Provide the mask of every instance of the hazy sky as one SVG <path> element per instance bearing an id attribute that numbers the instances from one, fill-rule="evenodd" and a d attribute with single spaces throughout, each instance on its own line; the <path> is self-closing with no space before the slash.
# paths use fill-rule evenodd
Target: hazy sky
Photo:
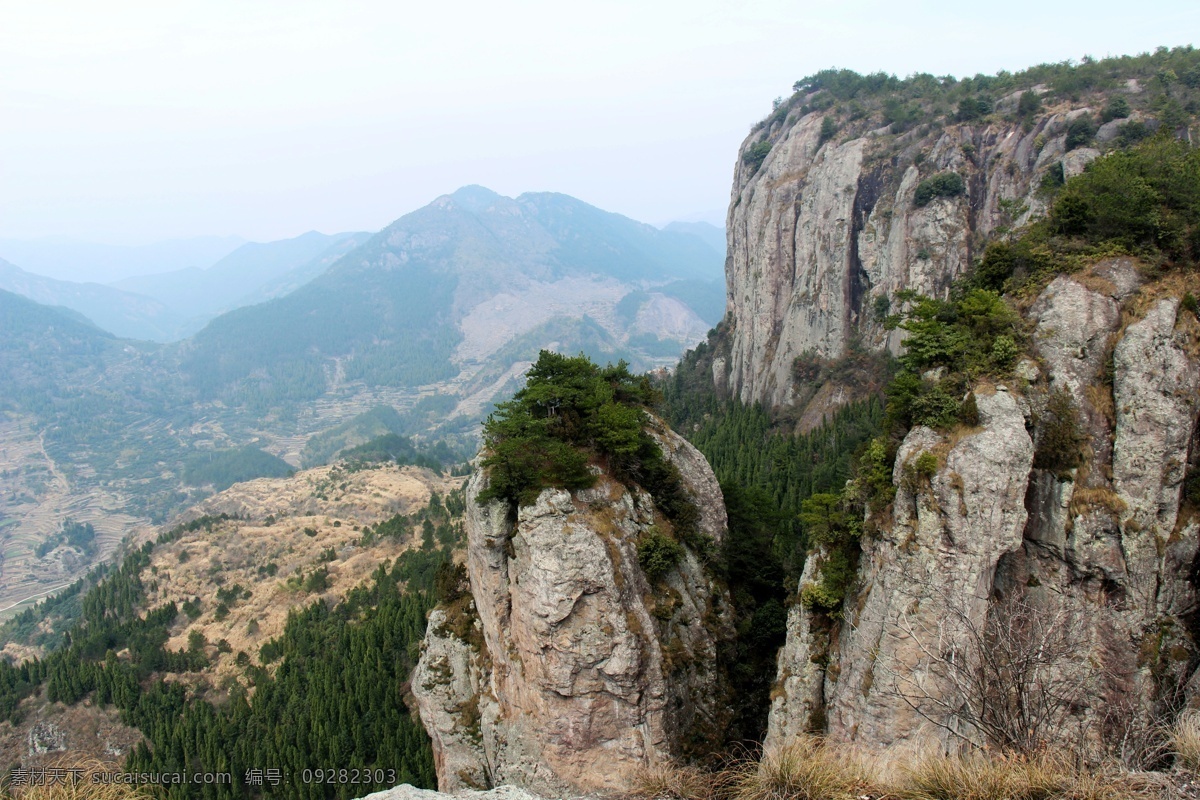
<path id="1" fill-rule="evenodd" d="M 1084 56 L 1135 52 L 1190 43 L 1200 31 L 1200 7 L 1192 0 L 970 3 L 710 0 L 414 2 L 183 0 L 76 2 L 0 0 L 0 237 L 72 236 L 116 243 L 138 243 L 178 236 L 217 234 L 268 240 L 317 230 L 375 229 L 461 184 L 480 183 L 508 195 L 541 190 L 559 191 L 648 222 L 723 217 L 738 143 L 796 79 L 829 65 L 897 73 L 974 74 Z"/>

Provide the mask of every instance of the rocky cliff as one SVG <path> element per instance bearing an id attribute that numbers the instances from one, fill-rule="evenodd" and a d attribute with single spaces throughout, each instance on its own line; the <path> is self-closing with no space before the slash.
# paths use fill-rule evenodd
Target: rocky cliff
<path id="1" fill-rule="evenodd" d="M 882 328 L 890 299 L 905 289 L 943 297 L 954 279 L 967 269 L 986 235 L 1024 222 L 1045 210 L 1039 188 L 1047 173 L 1060 167 L 1068 178 L 1099 154 L 1091 147 L 1066 148 L 1070 122 L 1097 109 L 1064 100 L 1029 118 L 997 117 L 958 124 L 933 122 L 899 133 L 868 115 L 856 120 L 842 112 L 810 110 L 816 93 L 795 98 L 747 138 L 737 165 L 727 221 L 728 343 L 714 365 L 714 381 L 744 401 L 787 407 L 797 402 L 791 368 L 798 355 L 839 358 L 855 340 L 871 347 L 898 347 L 898 337 Z M 949 172 L 962 178 L 962 192 L 929 199 L 917 194 L 923 180 Z M 1097 140 L 1112 139 L 1121 121 L 1115 120 L 1097 133 Z M 1015 108 L 1020 92 L 999 100 L 997 110 Z M 827 123 L 839 122 L 831 135 Z"/>
<path id="2" fill-rule="evenodd" d="M 1183 489 L 1200 459 L 1196 443 L 1200 393 L 1200 321 L 1179 303 L 1196 282 L 1176 275 L 1152 281 L 1132 259 L 1114 258 L 1051 282 L 1026 309 L 1036 357 L 1020 362 L 1010 386 L 976 386 L 980 425 L 939 433 L 922 426 L 909 431 L 898 451 L 893 476 L 895 501 L 864 537 L 856 582 L 839 613 L 827 614 L 797 606 L 790 613 L 787 643 L 782 651 L 767 743 L 778 743 L 802 731 L 826 731 L 836 739 L 882 746 L 938 739 L 946 746 L 1029 735 L 1059 742 L 1078 737 L 1097 754 L 1117 748 L 1125 758 L 1151 739 L 1153 730 L 1200 692 L 1195 615 L 1198 527 L 1195 507 Z M 1022 729 L 1003 709 L 1042 695 Z M 801 583 L 812 580 L 813 558 Z"/>
<path id="3" fill-rule="evenodd" d="M 467 490 L 467 572 L 471 592 L 434 611 L 412 684 L 422 719 L 432 738 L 441 791 L 509 784 L 548 794 L 623 789 L 635 769 L 702 749 L 724 725 L 730 704 L 717 659 L 717 647 L 733 635 L 727 595 L 709 574 L 699 554 L 686 544 L 668 569 L 644 570 L 638 552 L 648 539 L 670 534 L 671 526 L 644 489 L 619 482 L 596 466 L 597 483 L 586 490 L 544 489 L 530 505 L 513 508 L 498 500 L 482 505 L 477 500 L 489 481 L 482 469 L 473 474 Z M 654 420 L 649 428 L 698 510 L 700 538 L 719 545 L 725 534 L 726 520 L 719 487 L 704 457 L 687 442 Z"/>

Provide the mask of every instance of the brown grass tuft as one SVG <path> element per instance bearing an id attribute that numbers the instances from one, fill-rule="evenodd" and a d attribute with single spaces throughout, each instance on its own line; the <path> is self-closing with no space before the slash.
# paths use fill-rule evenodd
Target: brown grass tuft
<path id="1" fill-rule="evenodd" d="M 1119 518 L 1127 509 L 1126 503 L 1111 489 L 1106 487 L 1092 488 L 1078 487 L 1073 493 L 1069 508 L 1069 515 L 1073 518 L 1097 509 L 1105 509 L 1115 518 Z"/>
<path id="2" fill-rule="evenodd" d="M 667 762 L 642 768 L 633 775 L 632 786 L 629 796 L 638 800 L 712 800 L 720 796 L 719 791 L 722 775 L 705 772 L 694 767 Z"/>
<path id="3" fill-rule="evenodd" d="M 907 769 L 894 794 L 903 800 L 1131 800 L 1148 799 L 1157 796 L 1143 788 L 1136 787 L 1122 776 L 1075 770 L 1066 759 L 1050 754 L 1028 757 L 1001 757 L 976 754 L 965 756 L 927 755 Z"/>
<path id="4" fill-rule="evenodd" d="M 1200 774 L 1200 712 L 1190 712 L 1180 716 L 1171 731 L 1170 740 L 1170 747 L 1176 758 L 1177 765 L 1195 774 Z"/>
<path id="5" fill-rule="evenodd" d="M 735 770 L 731 780 L 730 797 L 734 800 L 852 800 L 868 792 L 868 782 L 865 771 L 857 757 L 851 751 L 830 747 L 818 737 L 798 737 L 784 746 L 765 753 L 758 764 L 750 764 Z"/>
<path id="6" fill-rule="evenodd" d="M 152 795 L 147 788 L 115 783 L 93 782 L 93 775 L 124 771 L 123 768 L 94 759 L 62 758 L 34 768 L 39 772 L 44 770 L 47 777 L 45 785 L 31 786 L 10 786 L 8 790 L 13 800 L 151 800 Z M 48 777 L 58 770 L 66 772 L 61 779 L 51 782 Z M 79 770 L 76 777 L 72 776 L 70 770 Z"/>

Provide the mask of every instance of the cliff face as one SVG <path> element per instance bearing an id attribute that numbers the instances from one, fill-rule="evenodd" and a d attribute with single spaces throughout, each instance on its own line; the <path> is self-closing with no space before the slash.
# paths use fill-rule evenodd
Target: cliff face
<path id="1" fill-rule="evenodd" d="M 1037 730 L 1059 742 L 1076 735 L 1097 750 L 1125 736 L 1133 743 L 1200 693 L 1194 609 L 1198 535 L 1196 511 L 1182 494 L 1186 476 L 1197 468 L 1197 415 L 1200 411 L 1200 326 L 1193 312 L 1179 308 L 1185 288 L 1173 277 L 1144 285 L 1133 261 L 1113 258 L 1076 275 L 1056 278 L 1027 310 L 1039 363 L 1024 361 L 1011 387 L 976 387 L 981 426 L 940 434 L 921 426 L 910 431 L 896 455 L 894 509 L 863 541 L 857 581 L 839 617 L 793 608 L 770 719 L 769 745 L 802 731 L 825 730 L 836 739 L 883 746 L 935 737 L 947 745 L 985 738 L 970 704 L 1012 694 L 988 676 L 987 657 L 1040 658 L 1029 686 L 1050 687 L 1063 698 Z M 1074 438 L 1083 455 L 1070 466 L 1050 463 L 1063 416 L 1077 420 Z M 913 468 L 922 452 L 937 456 L 937 468 L 928 476 Z M 1035 650 L 1034 637 L 1051 644 Z"/>
<path id="2" fill-rule="evenodd" d="M 692 740 L 704 740 L 723 726 L 729 703 L 717 663 L 717 644 L 733 635 L 726 595 L 709 576 L 696 553 L 687 548 L 666 574 L 652 581 L 639 564 L 638 543 L 669 525 L 647 494 L 600 473 L 595 487 L 576 492 L 548 489 L 512 517 L 505 503 L 478 504 L 477 498 L 488 482 L 479 470 L 470 479 L 467 495 L 467 567 L 471 596 L 433 615 L 413 684 L 422 719 L 432 736 L 441 790 L 511 784 L 547 794 L 623 788 L 632 770 L 681 754 Z M 689 443 L 655 422 L 652 430 L 700 511 L 700 532 L 719 544 L 727 523 L 719 488 L 706 461 Z"/>
<path id="3" fill-rule="evenodd" d="M 896 137 L 885 128 L 822 139 L 823 114 L 795 112 L 755 132 L 746 141 L 736 171 L 727 223 L 728 352 L 714 363 L 714 381 L 745 402 L 761 401 L 777 408 L 795 403 L 790 369 L 797 356 L 807 353 L 835 359 L 856 339 L 868 346 L 898 347 L 898 338 L 881 327 L 887 299 L 907 288 L 930 296 L 944 296 L 952 281 L 968 267 L 983 237 L 1000 227 L 1020 224 L 1045 208 L 1037 190 L 1047 171 L 1061 162 L 1066 176 L 1078 173 L 1098 152 L 1090 147 L 1064 151 L 1068 123 L 1089 110 L 1066 104 L 1038 116 L 1031 125 L 1009 122 L 914 129 Z M 915 197 L 921 181 L 941 172 L 954 172 L 964 179 L 965 193 L 918 205 Z M 745 159 L 751 147 L 770 142 L 770 151 L 760 165 Z M 1016 96 L 1000 101 L 1015 107 Z"/>

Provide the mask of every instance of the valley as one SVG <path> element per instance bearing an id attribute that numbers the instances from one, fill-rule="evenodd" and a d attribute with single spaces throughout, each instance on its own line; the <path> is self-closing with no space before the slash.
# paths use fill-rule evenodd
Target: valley
<path id="1" fill-rule="evenodd" d="M 264 679 L 252 677 L 259 666 L 274 669 L 263 645 L 281 638 L 291 617 L 317 600 L 331 607 L 343 602 L 354 588 L 368 584 L 382 564 L 408 562 L 410 573 L 428 584 L 432 569 L 446 559 L 458 533 L 462 478 L 446 478 L 422 468 L 375 465 L 364 468 L 324 467 L 300 472 L 291 478 L 250 480 L 212 496 L 181 516 L 186 522 L 143 563 L 139 571 L 147 586 L 136 607 L 143 612 L 172 602 L 182 613 L 165 631 L 164 651 L 193 655 L 190 669 L 165 676 L 172 682 L 214 702 L 226 702 L 235 686 L 251 692 Z M 38 697 L 26 699 L 17 725 L 0 724 L 0 757 L 11 763 L 49 763 L 66 751 L 116 765 L 144 738 L 110 711 L 89 704 L 65 707 Z M 49 604 L 44 615 L 10 625 L 3 654 L 11 658 L 45 657 L 77 620 L 78 604 Z M 431 520 L 426 533 L 422 521 Z"/>
<path id="2" fill-rule="evenodd" d="M 20 392 L 0 392 L 0 411 L 7 414 L 0 470 L 26 482 L 7 491 L 12 507 L 0 536 L 10 549 L 0 580 L 0 619 L 17 611 L 22 603 L 80 576 L 126 537 L 136 538 L 213 490 L 189 476 L 203 459 L 245 460 L 260 450 L 296 468 L 312 465 L 304 447 L 311 438 L 381 407 L 400 414 L 384 432 L 416 437 L 427 444 L 446 441 L 465 456 L 474 450 L 480 422 L 496 401 L 510 395 L 542 347 L 588 353 L 598 360 L 628 359 L 638 371 L 668 366 L 687 348 L 702 340 L 722 304 L 721 254 L 695 232 L 661 231 L 560 195 L 534 194 L 508 199 L 481 187 L 466 187 L 394 222 L 380 234 L 307 235 L 264 245 L 244 244 L 207 269 L 120 280 L 116 287 L 155 298 L 177 321 L 215 312 L 238 297 L 258 302 L 220 315 L 186 341 L 162 345 L 115 337 L 75 313 L 95 308 L 94 300 L 65 309 L 31 304 L 15 295 L 0 298 L 23 323 L 0 330 L 0 363 Z M 31 552 L 70 519 L 95 524 L 101 552 L 90 557 L 64 547 L 39 560 Z M 37 297 L 72 304 L 71 283 L 51 283 Z"/>
<path id="3" fill-rule="evenodd" d="M 0 758 L 27 766 L 82 754 L 135 771 L 229 770 L 230 785 L 166 790 L 164 800 L 351 800 L 393 785 L 534 792 L 545 797 L 668 800 L 1171 800 L 1189 796 L 1200 779 L 1200 373 L 1200 52 L 1191 46 L 962 78 L 825 70 L 803 77 L 751 128 L 736 155 L 724 248 L 707 228 L 646 225 L 561 194 L 461 187 L 371 233 L 270 245 L 304 257 L 186 338 L 164 344 L 117 337 L 78 313 L 0 290 L 0 608 Z M 314 785 L 298 776 L 335 765 L 368 773 L 368 783 Z M 251 776 L 267 765 L 287 777 L 269 787 Z"/>

